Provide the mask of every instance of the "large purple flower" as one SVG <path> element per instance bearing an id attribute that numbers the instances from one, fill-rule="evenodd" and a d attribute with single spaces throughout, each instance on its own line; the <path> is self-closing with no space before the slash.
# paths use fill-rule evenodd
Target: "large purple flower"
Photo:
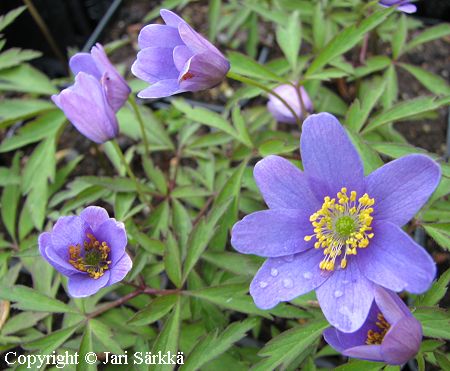
<path id="1" fill-rule="evenodd" d="M 277 87 L 273 91 L 276 93 L 288 103 L 297 115 L 298 117 L 303 118 L 304 114 L 302 109 L 302 105 L 299 98 L 299 94 L 296 88 L 288 83 Z M 268 109 L 272 115 L 277 121 L 282 122 L 296 124 L 296 119 L 288 108 L 275 96 L 269 94 L 269 101 L 267 105 Z M 306 111 L 311 113 L 313 110 L 313 104 L 306 91 L 303 87 L 300 87 L 301 95 Z"/>
<path id="2" fill-rule="evenodd" d="M 101 45 L 98 44 L 92 48 L 91 53 L 79 53 L 73 56 L 69 63 L 72 70 L 75 75 L 75 84 L 63 90 L 60 94 L 51 96 L 53 101 L 65 114 L 69 120 L 81 133 L 94 142 L 103 143 L 117 136 L 119 128 L 115 114 L 125 103 L 131 90 L 124 79 L 116 70 L 107 57 Z"/>
<path id="3" fill-rule="evenodd" d="M 138 53 L 137 58 L 132 67 L 132 73 L 139 78 L 151 84 L 151 86 L 141 91 L 138 96 L 142 98 L 157 98 L 169 96 L 183 92 L 204 90 L 215 86 L 221 82 L 230 68 L 229 62 L 216 47 L 195 31 L 181 18 L 171 11 L 163 9 L 160 13 L 166 25 L 154 24 L 148 25 L 141 30 L 138 40 L 139 46 L 142 50 Z"/>
<path id="4" fill-rule="evenodd" d="M 422 338 L 422 329 L 419 321 L 412 316 L 408 308 L 398 296 L 392 292 L 377 286 L 374 290 L 375 299 L 372 305 L 367 318 L 362 327 L 355 332 L 351 333 L 345 333 L 333 328 L 329 328 L 324 331 L 324 338 L 332 347 L 344 355 L 351 357 L 374 361 L 382 361 L 389 364 L 396 365 L 400 365 L 406 362 L 413 357 L 418 352 Z"/>
<path id="5" fill-rule="evenodd" d="M 106 210 L 100 207 L 90 206 L 83 210 L 79 216 L 72 216 L 60 217 L 54 226 L 52 232 L 45 232 L 40 235 L 38 240 L 40 253 L 52 266 L 62 274 L 68 277 L 68 292 L 73 297 L 84 297 L 92 295 L 102 288 L 121 281 L 132 267 L 131 259 L 125 251 L 127 243 L 127 236 L 123 223 L 117 221 L 109 216 Z"/>
<path id="6" fill-rule="evenodd" d="M 403 12 L 411 14 L 411 13 L 415 13 L 417 11 L 417 7 L 408 0 L 380 0 L 378 4 L 384 7 L 398 6 L 398 8 L 397 9 Z"/>
<path id="7" fill-rule="evenodd" d="M 321 307 L 330 324 L 344 332 L 352 332 L 360 328 L 367 316 L 374 297 L 373 286 L 377 284 L 397 292 L 404 290 L 414 293 L 422 293 L 428 289 L 435 275 L 436 269 L 432 258 L 401 229 L 425 203 L 440 181 L 440 167 L 431 159 L 423 155 L 409 155 L 389 163 L 365 177 L 361 160 L 343 128 L 335 117 L 326 112 L 309 116 L 304 122 L 300 146 L 304 170 L 303 172 L 286 160 L 277 156 L 268 156 L 256 164 L 253 175 L 269 209 L 250 214 L 233 226 L 231 244 L 241 253 L 260 255 L 268 258 L 251 282 L 250 291 L 257 306 L 266 309 L 315 289 Z"/>

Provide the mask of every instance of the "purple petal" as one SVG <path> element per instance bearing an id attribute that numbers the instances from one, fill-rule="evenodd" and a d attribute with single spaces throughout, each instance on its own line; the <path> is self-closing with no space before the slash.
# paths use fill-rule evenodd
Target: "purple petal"
<path id="1" fill-rule="evenodd" d="M 183 22 L 178 25 L 179 34 L 185 45 L 195 54 L 200 54 L 206 52 L 211 52 L 215 54 L 224 58 L 221 52 L 206 39 L 190 27 L 187 23 Z"/>
<path id="2" fill-rule="evenodd" d="M 110 259 L 113 265 L 123 256 L 127 242 L 127 236 L 123 222 L 118 222 L 114 219 L 110 218 L 98 226 L 93 230 L 93 234 L 99 242 L 106 242 L 111 249 L 110 254 Z"/>
<path id="3" fill-rule="evenodd" d="M 417 7 L 413 4 L 406 4 L 398 7 L 398 10 L 406 13 L 409 14 L 415 13 L 417 11 Z"/>
<path id="4" fill-rule="evenodd" d="M 412 240 L 409 236 L 396 225 L 386 222 L 377 222 L 374 226 L 374 237 L 367 248 L 358 250 L 358 254 L 356 257 L 358 264 L 365 277 L 377 284 L 397 292 L 405 290 L 415 294 L 419 294 L 425 292 L 430 286 L 436 274 L 436 267 L 434 261 L 426 251 Z"/>
<path id="5" fill-rule="evenodd" d="M 88 75 L 83 72 L 79 72 L 75 79 L 75 83 L 72 87 L 65 89 L 57 96 L 51 97 L 61 110 L 62 109 L 67 117 L 76 128 L 84 135 L 91 140 L 98 143 L 103 143 L 117 136 L 118 134 L 118 124 L 114 112 L 108 102 L 105 91 L 99 82 L 92 76 Z"/>
<path id="6" fill-rule="evenodd" d="M 342 354 L 349 357 L 373 361 L 385 361 L 381 352 L 381 345 L 362 345 L 356 347 L 345 350 Z"/>
<path id="7" fill-rule="evenodd" d="M 373 301 L 374 296 L 373 291 L 373 284 L 363 276 L 354 262 L 350 261 L 345 269 L 338 269 L 333 272 L 328 280 L 316 290 L 317 297 L 322 310 L 325 316 L 331 325 L 344 332 L 354 332 L 362 326 L 367 317 Z"/>
<path id="8" fill-rule="evenodd" d="M 428 157 L 420 154 L 413 154 L 393 161 L 381 167 L 369 175 L 366 180 L 366 189 L 370 197 L 375 199 L 374 210 L 373 216 L 376 221 L 385 220 L 401 226 L 408 222 L 418 211 L 425 203 L 436 188 L 442 175 L 438 164 Z"/>
<path id="9" fill-rule="evenodd" d="M 97 279 L 92 279 L 88 274 L 82 273 L 70 276 L 68 280 L 68 292 L 71 297 L 77 298 L 90 296 L 94 294 L 107 285 L 110 277 L 110 271 L 105 271 L 103 275 Z"/>
<path id="10" fill-rule="evenodd" d="M 128 254 L 124 253 L 123 255 L 115 264 L 111 269 L 110 274 L 110 278 L 108 284 L 109 285 L 111 285 L 120 281 L 124 278 L 131 269 L 132 267 L 132 262 Z"/>
<path id="11" fill-rule="evenodd" d="M 383 315 L 388 322 L 392 325 L 396 323 L 401 319 L 405 317 L 411 317 L 411 313 L 409 309 L 401 299 L 398 295 L 389 290 L 385 289 L 380 286 L 375 286 L 374 295 L 376 304 Z"/>
<path id="12" fill-rule="evenodd" d="M 104 208 L 96 206 L 89 206 L 82 211 L 79 216 L 87 223 L 88 223 L 92 230 L 96 229 L 97 227 L 105 221 L 109 219 L 109 217 L 108 213 Z"/>
<path id="13" fill-rule="evenodd" d="M 47 262 L 53 266 L 56 270 L 63 274 L 67 276 L 73 274 L 78 271 L 72 266 L 68 262 L 68 247 L 66 253 L 67 258 L 63 259 L 58 255 L 57 255 L 53 249 L 51 237 L 51 233 L 47 232 L 43 232 L 39 237 L 38 241 L 39 249 L 40 253 Z"/>
<path id="14" fill-rule="evenodd" d="M 268 309 L 276 306 L 279 302 L 291 300 L 316 288 L 324 282 L 328 278 L 328 274 L 319 269 L 319 264 L 323 257 L 322 251 L 314 249 L 310 249 L 306 251 L 295 255 L 278 258 L 270 258 L 264 263 L 255 276 L 250 286 L 250 293 L 253 298 L 256 305 L 262 309 Z"/>
<path id="15" fill-rule="evenodd" d="M 156 24 L 151 24 L 144 27 L 140 32 L 138 38 L 138 44 L 140 49 L 151 47 L 173 48 L 178 45 L 182 45 L 183 43 L 179 35 L 177 28 L 172 27 L 164 25 Z"/>
<path id="16" fill-rule="evenodd" d="M 335 117 L 327 113 L 321 113 L 309 116 L 303 123 L 303 132 L 301 138 L 301 153 L 305 173 L 311 181 L 312 188 L 315 192 L 318 198 L 321 199 L 326 196 L 335 197 L 337 193 L 342 187 L 346 187 L 349 191 L 356 191 L 359 197 L 365 192 L 363 169 L 362 163 L 356 150 L 349 139 L 344 129 Z"/>
<path id="17" fill-rule="evenodd" d="M 302 108 L 297 89 L 293 86 L 289 84 L 283 84 L 272 90 L 286 101 L 300 118 L 303 118 Z M 296 123 L 296 119 L 291 112 L 282 101 L 277 98 L 276 96 L 269 94 L 268 108 L 274 118 L 279 122 Z M 308 112 L 312 112 L 312 103 L 305 89 L 302 86 L 300 89 L 302 98 L 306 109 Z"/>
<path id="18" fill-rule="evenodd" d="M 87 53 L 78 53 L 70 58 L 69 65 L 74 75 L 76 75 L 80 72 L 84 72 L 97 78 L 100 79 L 102 74 L 96 65 L 93 58 L 92 58 L 91 54 Z"/>
<path id="19" fill-rule="evenodd" d="M 392 326 L 385 336 L 381 345 L 381 351 L 384 361 L 389 364 L 398 365 L 405 363 L 416 355 L 420 348 L 422 337 L 422 330 L 421 325 L 418 320 L 411 316 L 402 318 L 399 322 Z"/>
<path id="20" fill-rule="evenodd" d="M 338 330 L 332 327 L 328 327 L 330 328 L 325 329 L 323 333 L 324 340 L 333 348 L 340 353 L 342 353 L 345 349 L 345 348 L 338 337 Z"/>
<path id="21" fill-rule="evenodd" d="M 273 209 L 300 209 L 304 210 L 306 214 L 311 214 L 321 207 L 321 203 L 318 201 L 308 185 L 307 179 L 303 172 L 287 160 L 279 156 L 271 155 L 259 161 L 254 168 L 254 177 L 258 187 L 267 205 Z"/>
<path id="22" fill-rule="evenodd" d="M 179 74 L 179 73 L 175 66 L 173 59 L 173 48 L 155 47 L 150 47 L 142 50 L 137 54 L 137 58 L 132 67 L 132 73 L 137 77 L 147 82 L 152 83 L 160 80 L 171 79 L 177 79 Z"/>
<path id="23" fill-rule="evenodd" d="M 143 90 L 138 93 L 138 97 L 143 98 L 150 98 L 154 99 L 159 98 L 166 97 L 183 92 L 179 87 L 178 80 L 176 79 L 172 79 L 170 80 L 165 80 L 159 81 L 153 84 L 149 87 Z"/>
<path id="24" fill-rule="evenodd" d="M 90 229 L 88 224 L 83 219 L 78 216 L 66 216 L 64 217 L 60 217 L 54 226 L 51 235 L 51 241 L 52 249 L 57 252 L 60 257 L 64 259 L 68 257 L 68 253 L 69 247 L 78 245 L 83 246 L 87 237 L 87 233 L 90 233 Z"/>
<path id="25" fill-rule="evenodd" d="M 187 91 L 198 91 L 210 88 L 215 86 L 221 82 L 230 68 L 229 62 L 221 56 L 210 52 L 207 52 L 195 55 L 189 59 L 184 68 L 179 75 L 179 82 L 181 88 Z"/>
<path id="26" fill-rule="evenodd" d="M 160 9 L 160 14 L 164 21 L 168 26 L 177 28 L 180 23 L 186 23 L 183 19 L 173 12 L 169 10 L 165 9 Z"/>
<path id="27" fill-rule="evenodd" d="M 184 45 L 179 45 L 174 48 L 173 53 L 173 57 L 174 63 L 178 71 L 182 71 L 184 68 L 187 62 L 193 55 L 192 51 Z"/>
<path id="28" fill-rule="evenodd" d="M 295 254 L 310 248 L 313 246 L 313 242 L 305 242 L 304 237 L 312 234 L 313 228 L 309 220 L 310 213 L 306 213 L 302 210 L 279 209 L 275 210 L 270 209 L 256 212 L 246 216 L 240 221 L 234 225 L 231 234 L 231 245 L 238 251 L 245 254 L 253 254 L 265 257 L 277 257 Z"/>

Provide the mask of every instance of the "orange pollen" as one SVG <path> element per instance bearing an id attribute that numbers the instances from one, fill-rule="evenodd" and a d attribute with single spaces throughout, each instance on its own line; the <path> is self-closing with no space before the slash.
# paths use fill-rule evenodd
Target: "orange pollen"
<path id="1" fill-rule="evenodd" d="M 181 80 L 183 81 L 188 80 L 193 78 L 195 76 L 192 73 L 188 72 L 187 72 L 182 76 Z"/>
<path id="2" fill-rule="evenodd" d="M 81 255 L 81 248 L 79 244 L 69 246 L 69 263 L 79 271 L 88 273 L 90 277 L 97 279 L 103 276 L 105 270 L 109 269 L 111 262 L 109 259 L 110 248 L 106 242 L 99 242 L 92 234 L 88 233 L 87 235 L 88 241 L 84 241 L 84 256 Z"/>
<path id="3" fill-rule="evenodd" d="M 383 315 L 384 314 L 379 313 L 377 316 L 378 321 L 376 323 L 377 327 L 380 329 L 380 332 L 372 331 L 374 330 L 369 330 L 367 334 L 366 344 L 369 345 L 377 345 L 381 344 L 384 338 L 390 327 L 390 325 L 385 319 Z"/>

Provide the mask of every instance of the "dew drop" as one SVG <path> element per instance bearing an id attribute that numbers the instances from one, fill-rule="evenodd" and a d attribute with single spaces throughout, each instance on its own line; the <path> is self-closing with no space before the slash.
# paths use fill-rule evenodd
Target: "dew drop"
<path id="1" fill-rule="evenodd" d="M 291 288 L 293 287 L 293 283 L 292 279 L 288 278 L 284 279 L 283 280 L 283 286 L 286 288 Z"/>
<path id="2" fill-rule="evenodd" d="M 268 283 L 264 281 L 261 281 L 259 284 L 260 287 L 263 288 L 267 287 L 268 285 Z"/>
<path id="3" fill-rule="evenodd" d="M 312 277 L 312 273 L 310 272 L 305 272 L 304 274 L 303 272 L 303 277 L 306 279 L 311 279 Z"/>
<path id="4" fill-rule="evenodd" d="M 343 292 L 339 290 L 337 290 L 334 292 L 334 296 L 337 298 L 341 297 L 343 294 Z"/>
<path id="5" fill-rule="evenodd" d="M 276 268 L 272 268 L 271 271 L 271 276 L 276 277 L 278 274 L 278 270 Z"/>

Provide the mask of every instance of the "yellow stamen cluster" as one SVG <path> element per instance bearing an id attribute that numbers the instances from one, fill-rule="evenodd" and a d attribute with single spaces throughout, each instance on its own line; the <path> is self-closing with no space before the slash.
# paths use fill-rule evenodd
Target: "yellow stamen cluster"
<path id="1" fill-rule="evenodd" d="M 325 197 L 322 207 L 316 212 L 310 216 L 310 220 L 314 229 L 314 234 L 304 237 L 304 241 L 310 241 L 313 237 L 317 238 L 314 244 L 315 248 L 324 248 L 324 258 L 319 265 L 321 269 L 332 271 L 335 267 L 336 260 L 344 251 L 344 255 L 340 260 L 340 267 L 344 269 L 347 265 L 347 255 L 357 255 L 357 248 L 364 248 L 369 245 L 369 241 L 373 236 L 371 224 L 373 220 L 372 213 L 375 200 L 366 193 L 361 197 L 357 199 L 357 193 L 352 190 L 348 196 L 345 186 L 337 194 L 337 202 L 335 198 Z"/>
<path id="2" fill-rule="evenodd" d="M 90 277 L 97 279 L 103 275 L 104 271 L 108 269 L 111 262 L 108 258 L 109 257 L 110 249 L 106 242 L 100 243 L 92 234 L 88 233 L 87 235 L 88 241 L 84 241 L 84 256 L 81 256 L 81 248 L 79 244 L 75 246 L 73 245 L 69 246 L 69 263 L 77 269 L 77 270 L 88 273 Z"/>
<path id="3" fill-rule="evenodd" d="M 381 330 L 378 332 L 371 330 L 368 331 L 367 336 L 366 344 L 369 345 L 377 345 L 381 344 L 383 339 L 390 327 L 390 325 L 385 319 L 383 315 L 384 314 L 379 313 L 377 316 L 378 321 L 376 323 L 377 327 Z"/>

